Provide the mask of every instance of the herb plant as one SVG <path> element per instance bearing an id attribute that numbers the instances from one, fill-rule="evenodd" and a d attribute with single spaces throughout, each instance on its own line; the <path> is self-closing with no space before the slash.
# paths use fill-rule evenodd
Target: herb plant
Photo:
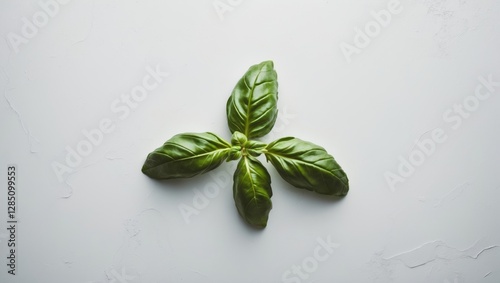
<path id="1" fill-rule="evenodd" d="M 293 186 L 326 195 L 345 196 L 349 189 L 347 176 L 332 156 L 322 147 L 294 137 L 284 137 L 267 144 L 257 140 L 271 131 L 276 121 L 278 113 L 277 105 L 278 95 L 277 75 L 272 61 L 265 61 L 259 64 L 251 66 L 237 84 L 227 102 L 226 108 L 228 125 L 232 135 L 230 143 L 213 133 L 184 133 L 176 135 L 148 155 L 141 172 L 152 178 L 160 179 L 189 178 L 215 169 L 225 161 L 239 160 L 234 174 L 233 195 L 238 212 L 248 223 L 258 227 L 265 227 L 272 207 L 271 199 L 272 195 L 271 180 L 269 173 L 257 157 L 262 154 L 276 169 L 282 178 Z"/>

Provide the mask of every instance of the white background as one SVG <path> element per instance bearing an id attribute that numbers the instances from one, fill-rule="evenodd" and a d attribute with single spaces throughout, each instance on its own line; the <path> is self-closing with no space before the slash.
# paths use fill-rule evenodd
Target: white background
<path id="1" fill-rule="evenodd" d="M 375 23 L 372 13 L 387 9 L 388 1 L 317 0 L 311 1 L 229 1 L 230 10 L 217 12 L 212 1 L 73 1 L 49 6 L 53 14 L 44 18 L 44 4 L 51 1 L 9 1 L 0 3 L 0 94 L 1 148 L 0 222 L 1 282 L 403 282 L 500 282 L 500 231 L 498 224 L 500 189 L 500 87 L 484 100 L 473 98 L 481 76 L 500 82 L 500 4 L 493 0 L 408 0 L 400 2 L 402 11 L 372 35 L 366 45 L 347 57 L 340 46 L 355 45 L 356 30 Z M 237 81 L 251 65 L 273 59 L 278 74 L 280 119 L 266 140 L 292 135 L 324 146 L 342 166 L 350 180 L 350 192 L 344 199 L 334 200 L 297 189 L 283 181 L 269 163 L 265 163 L 272 177 L 273 207 L 266 229 L 257 231 L 245 224 L 238 214 L 232 198 L 232 183 L 227 180 L 233 164 L 226 164 L 209 174 L 190 179 L 160 182 L 149 179 L 139 171 L 148 153 L 177 133 L 212 131 L 229 140 L 224 104 Z M 7 164 L 17 164 L 17 276 L 7 275 Z M 67 165 L 68 147 L 74 149 L 86 138 L 82 132 L 98 128 L 102 119 L 110 119 L 115 127 L 68 173 L 59 180 L 53 164 Z M 112 111 L 112 105 L 143 83 L 150 67 L 168 73 L 130 113 Z M 219 177 L 219 185 L 205 204 L 194 196 Z M 420 163 L 412 172 L 398 173 L 398 167 L 412 156 Z M 416 140 L 436 143 L 428 155 L 423 155 Z M 184 218 L 178 207 L 191 206 L 199 213 Z M 432 131 L 438 129 L 447 138 L 441 143 L 432 142 Z M 332 241 L 336 247 L 328 253 L 317 241 Z M 468 102 L 465 119 L 452 109 Z M 389 171 L 400 176 L 392 188 L 386 177 Z M 41 26 L 34 31 L 24 27 L 35 22 Z M 294 275 L 293 265 L 303 271 Z"/>

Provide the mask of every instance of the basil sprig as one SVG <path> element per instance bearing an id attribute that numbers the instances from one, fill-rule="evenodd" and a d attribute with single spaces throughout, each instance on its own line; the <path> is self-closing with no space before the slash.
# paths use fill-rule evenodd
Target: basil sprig
<path id="1" fill-rule="evenodd" d="M 227 121 L 233 136 L 230 143 L 213 133 L 186 133 L 176 135 L 148 155 L 141 172 L 152 178 L 159 179 L 187 178 L 205 173 L 216 168 L 225 161 L 239 160 L 233 179 L 233 196 L 238 213 L 250 224 L 262 228 L 266 226 L 272 205 L 271 178 L 267 170 L 257 157 L 263 154 L 276 169 L 281 177 L 293 186 L 326 195 L 345 196 L 349 189 L 347 176 L 335 159 L 322 147 L 294 137 L 284 137 L 267 144 L 254 139 L 263 136 L 270 132 L 275 124 L 278 112 L 277 107 L 278 91 L 277 75 L 272 61 L 266 61 L 250 67 L 236 85 L 226 104 Z"/>

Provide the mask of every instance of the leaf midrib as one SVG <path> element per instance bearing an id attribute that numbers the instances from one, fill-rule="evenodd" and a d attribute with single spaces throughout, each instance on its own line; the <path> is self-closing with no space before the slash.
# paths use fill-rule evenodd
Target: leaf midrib
<path id="1" fill-rule="evenodd" d="M 249 100 L 248 101 L 247 105 L 247 109 L 245 125 L 245 134 L 248 138 L 249 134 L 250 120 L 251 110 L 251 106 L 253 98 L 255 87 L 257 86 L 256 83 L 259 77 L 262 72 L 262 68 L 264 67 L 260 67 L 259 70 L 259 71 L 254 80 L 251 87 L 248 85 L 245 79 L 244 80 L 245 83 L 250 90 Z"/>
<path id="2" fill-rule="evenodd" d="M 290 157 L 275 153 L 268 150 L 265 153 L 271 155 L 285 159 L 296 161 L 297 163 L 304 164 L 314 167 L 324 172 L 331 173 L 334 171 L 338 171 L 342 169 L 336 169 L 332 171 L 327 170 L 313 163 L 309 163 L 298 159 L 290 158 Z M 340 178 L 339 178 L 334 174 L 332 174 L 333 176 L 343 184 L 346 186 L 348 185 Z"/>
<path id="3" fill-rule="evenodd" d="M 248 157 L 244 157 L 245 167 L 250 180 L 252 192 L 253 192 L 253 198 L 248 201 L 247 206 L 253 201 L 255 200 L 255 201 L 257 200 L 256 195 L 257 195 L 253 178 L 252 177 L 251 171 L 250 169 Z"/>
<path id="4" fill-rule="evenodd" d="M 197 158 L 212 154 L 217 153 L 223 151 L 228 151 L 231 149 L 229 148 L 225 148 L 223 149 L 219 149 L 209 152 L 204 153 L 199 155 L 195 155 L 188 157 L 180 159 L 174 159 L 168 162 L 162 163 L 157 165 L 153 167 L 150 167 L 147 171 L 151 170 L 157 167 L 162 166 L 167 163 L 175 162 L 184 161 L 191 159 Z M 167 155 L 163 153 L 161 153 L 159 154 L 165 155 Z"/>

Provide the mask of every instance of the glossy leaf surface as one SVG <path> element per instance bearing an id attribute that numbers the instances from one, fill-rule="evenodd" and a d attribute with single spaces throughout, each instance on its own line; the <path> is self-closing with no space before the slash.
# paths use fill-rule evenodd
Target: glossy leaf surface
<path id="1" fill-rule="evenodd" d="M 248 141 L 247 137 L 242 133 L 238 131 L 234 131 L 231 140 L 231 144 L 234 146 L 238 146 L 243 147 Z"/>
<path id="2" fill-rule="evenodd" d="M 231 133 L 238 131 L 244 134 L 248 139 L 261 137 L 270 132 L 274 125 L 276 120 L 278 111 L 277 108 L 278 90 L 277 75 L 272 61 L 265 61 L 259 64 L 251 66 L 237 84 L 227 102 L 226 108 L 228 123 Z"/>
<path id="3" fill-rule="evenodd" d="M 264 143 L 259 141 L 251 140 L 250 140 L 245 143 L 245 145 L 246 151 L 251 155 L 256 157 L 260 155 L 267 145 Z"/>
<path id="4" fill-rule="evenodd" d="M 160 147 L 149 154 L 142 168 L 142 172 L 151 178 L 160 179 L 188 178 L 211 170 L 217 167 L 228 158 L 231 150 L 231 145 L 213 133 L 205 132 L 207 133 L 187 133 L 179 134 L 171 138 Z"/>
<path id="5" fill-rule="evenodd" d="M 267 160 L 271 162 L 277 170 L 283 179 L 294 186 L 316 192 L 322 194 L 340 196 L 346 195 L 349 189 L 347 176 L 340 166 L 331 155 L 327 153 L 325 149 L 312 143 L 291 137 L 285 137 L 271 143 L 264 150 Z"/>
<path id="6" fill-rule="evenodd" d="M 262 228 L 267 225 L 268 217 L 270 211 L 272 207 L 271 199 L 272 195 L 270 175 L 260 161 L 250 156 L 243 156 L 240 160 L 234 174 L 233 195 L 237 209 L 240 214 L 248 223 Z"/>

